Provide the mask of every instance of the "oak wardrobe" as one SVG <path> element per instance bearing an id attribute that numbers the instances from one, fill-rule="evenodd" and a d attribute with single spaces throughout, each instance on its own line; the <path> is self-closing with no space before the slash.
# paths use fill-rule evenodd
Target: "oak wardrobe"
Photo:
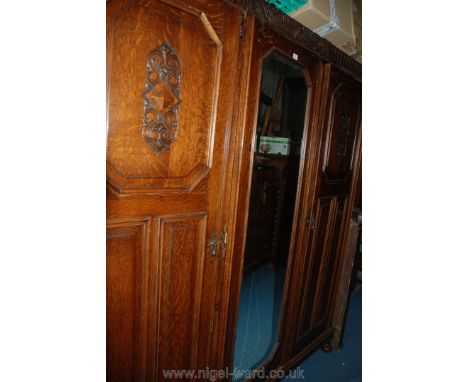
<path id="1" fill-rule="evenodd" d="M 231 370 L 240 366 L 270 370 L 289 370 L 316 348 L 328 345 L 334 331 L 332 320 L 343 252 L 357 186 L 361 157 L 361 65 L 263 0 L 111 0 L 107 2 L 107 308 L 107 381 L 158 381 L 180 379 L 167 371 Z M 268 326 L 269 334 L 256 359 L 242 355 L 242 336 L 249 337 L 244 310 L 244 297 L 263 282 L 268 297 L 262 298 L 264 327 Z M 243 379 L 217 374 L 217 379 Z"/>

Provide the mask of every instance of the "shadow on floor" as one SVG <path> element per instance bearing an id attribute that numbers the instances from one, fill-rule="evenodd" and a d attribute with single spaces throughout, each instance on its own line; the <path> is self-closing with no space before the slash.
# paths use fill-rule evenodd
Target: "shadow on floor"
<path id="1" fill-rule="evenodd" d="M 313 353 L 298 366 L 304 371 L 302 381 L 321 382 L 358 382 L 362 381 L 362 289 L 360 288 L 351 295 L 351 296 L 344 329 L 343 346 L 339 351 L 334 350 L 328 354 L 319 349 Z M 300 379 L 288 378 L 283 379 L 291 381 Z"/>

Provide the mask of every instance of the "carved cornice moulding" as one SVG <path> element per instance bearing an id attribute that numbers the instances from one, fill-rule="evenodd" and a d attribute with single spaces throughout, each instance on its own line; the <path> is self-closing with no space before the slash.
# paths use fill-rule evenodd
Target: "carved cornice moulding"
<path id="1" fill-rule="evenodd" d="M 324 60 L 337 66 L 357 79 L 361 80 L 362 70 L 362 65 L 325 39 L 315 33 L 264 0 L 243 0 L 243 7 L 240 0 L 222 0 L 233 6 L 239 7 L 244 10 L 249 14 L 255 16 L 263 25 L 267 26 L 282 36 Z"/>

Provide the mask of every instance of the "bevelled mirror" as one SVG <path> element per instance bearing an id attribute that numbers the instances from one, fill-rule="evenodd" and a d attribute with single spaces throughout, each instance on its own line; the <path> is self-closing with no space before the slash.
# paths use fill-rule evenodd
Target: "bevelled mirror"
<path id="1" fill-rule="evenodd" d="M 249 201 L 249 212 L 244 257 L 243 275 L 238 313 L 234 359 L 234 368 L 243 371 L 259 369 L 272 357 L 276 348 L 280 324 L 287 268 L 291 253 L 291 238 L 297 194 L 302 151 L 308 90 L 303 69 L 288 59 L 277 53 L 273 52 L 263 60 L 256 132 L 255 152 L 253 156 L 252 173 Z M 243 380 L 243 376 L 236 379 Z"/>

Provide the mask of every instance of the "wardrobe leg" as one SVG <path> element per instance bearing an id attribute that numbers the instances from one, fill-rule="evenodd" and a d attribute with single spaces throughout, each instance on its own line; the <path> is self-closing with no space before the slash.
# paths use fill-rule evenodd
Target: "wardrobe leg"
<path id="1" fill-rule="evenodd" d="M 328 353 L 332 351 L 333 349 L 333 347 L 330 341 L 330 339 L 328 339 L 323 343 L 322 343 L 321 347 L 324 352 Z"/>

